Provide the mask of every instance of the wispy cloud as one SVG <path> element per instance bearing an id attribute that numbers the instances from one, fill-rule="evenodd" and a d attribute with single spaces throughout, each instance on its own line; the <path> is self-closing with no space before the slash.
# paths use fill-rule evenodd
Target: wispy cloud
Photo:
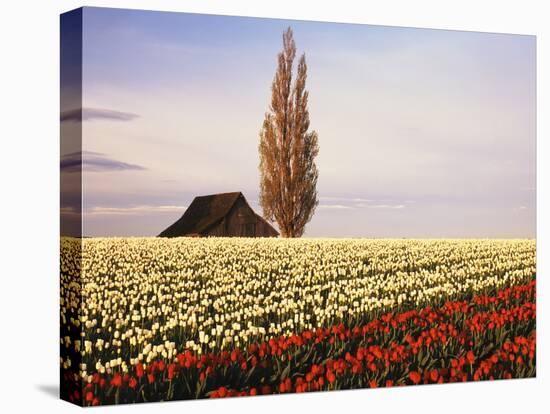
<path id="1" fill-rule="evenodd" d="M 343 197 L 325 196 L 322 196 L 318 198 L 322 201 L 326 201 L 331 202 L 335 201 L 344 203 L 351 202 L 370 202 L 374 200 L 365 198 Z"/>
<path id="2" fill-rule="evenodd" d="M 357 207 L 362 208 L 383 209 L 402 209 L 406 207 L 404 204 L 367 204 L 361 203 L 363 204 L 358 204 Z"/>
<path id="3" fill-rule="evenodd" d="M 93 172 L 124 171 L 131 170 L 138 171 L 147 169 L 142 166 L 128 163 L 113 159 L 108 157 L 104 154 L 90 151 L 83 151 L 67 154 L 61 160 L 60 168 L 64 172 L 79 172 L 81 169 L 86 171 Z"/>
<path id="4" fill-rule="evenodd" d="M 139 115 L 133 113 L 101 108 L 79 108 L 75 109 L 69 110 L 62 112 L 60 118 L 61 122 L 74 122 L 87 121 L 100 120 L 123 121 L 130 121 L 139 117 Z"/>
<path id="5" fill-rule="evenodd" d="M 138 206 L 122 207 L 107 207 L 97 206 L 86 210 L 85 214 L 88 215 L 143 215 L 163 213 L 182 213 L 186 210 L 187 206 L 177 206 L 167 205 L 163 206 L 143 205 Z"/>
<path id="6" fill-rule="evenodd" d="M 318 207 L 320 209 L 337 209 L 335 210 L 344 209 L 350 209 L 354 208 L 351 206 L 340 204 L 319 204 Z"/>
<path id="7" fill-rule="evenodd" d="M 349 209 L 401 209 L 406 208 L 407 204 L 413 203 L 415 201 L 409 200 L 395 203 L 388 199 L 372 199 L 353 197 L 319 197 L 321 204 L 319 204 L 318 208 L 327 210 L 332 209 L 336 210 Z"/>
<path id="8" fill-rule="evenodd" d="M 63 216 L 72 216 L 79 215 L 82 213 L 81 212 L 78 208 L 71 206 L 65 206 L 60 208 L 60 214 Z"/>

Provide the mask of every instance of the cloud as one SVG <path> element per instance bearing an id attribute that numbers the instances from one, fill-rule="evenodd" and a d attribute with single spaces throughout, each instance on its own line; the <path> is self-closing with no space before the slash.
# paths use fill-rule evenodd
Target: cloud
<path id="1" fill-rule="evenodd" d="M 82 153 L 78 152 L 68 154 L 62 157 L 60 167 L 63 172 L 78 172 L 82 170 L 92 172 L 126 171 L 130 170 L 137 171 L 146 170 L 145 167 L 116 160 L 110 158 L 101 153 L 89 151 L 82 151 Z"/>
<path id="2" fill-rule="evenodd" d="M 139 206 L 121 207 L 104 207 L 98 206 L 88 209 L 84 214 L 91 215 L 143 215 L 163 213 L 182 213 L 188 208 L 184 206 L 161 205 L 161 206 L 144 205 Z"/>
<path id="3" fill-rule="evenodd" d="M 514 207 L 513 210 L 516 211 L 523 211 L 528 209 L 528 207 L 523 205 L 522 205 L 518 207 Z"/>
<path id="4" fill-rule="evenodd" d="M 382 209 L 402 209 L 406 207 L 404 204 L 358 204 L 357 207 L 365 208 Z"/>
<path id="5" fill-rule="evenodd" d="M 78 208 L 70 206 L 60 207 L 60 214 L 63 216 L 77 216 L 81 214 L 80 210 Z"/>
<path id="6" fill-rule="evenodd" d="M 62 112 L 60 118 L 61 122 L 75 122 L 86 121 L 101 120 L 124 121 L 130 121 L 139 117 L 139 115 L 132 113 L 100 108 L 79 108 L 75 109 L 69 110 Z"/>
<path id="7" fill-rule="evenodd" d="M 406 204 L 414 203 L 414 200 L 408 200 L 396 203 L 388 199 L 371 199 L 352 197 L 319 197 L 320 200 L 328 201 L 328 204 L 324 203 L 319 205 L 318 208 L 323 209 L 333 209 L 337 210 L 346 209 L 402 209 L 406 207 Z M 331 205 L 330 202 L 339 202 Z"/>
<path id="8" fill-rule="evenodd" d="M 374 200 L 370 199 L 362 198 L 342 197 L 324 196 L 323 196 L 318 198 L 321 200 L 326 201 L 337 201 L 345 203 L 346 202 L 370 202 Z"/>
<path id="9" fill-rule="evenodd" d="M 354 207 L 350 206 L 341 204 L 322 204 L 318 205 L 319 210 L 320 209 L 351 209 Z"/>

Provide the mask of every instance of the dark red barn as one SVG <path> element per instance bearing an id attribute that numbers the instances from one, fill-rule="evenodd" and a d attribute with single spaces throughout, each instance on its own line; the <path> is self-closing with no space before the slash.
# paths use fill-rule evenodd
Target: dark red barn
<path id="1" fill-rule="evenodd" d="M 180 219 L 160 233 L 159 237 L 206 236 L 231 237 L 275 237 L 280 234 L 264 219 L 253 211 L 241 192 L 230 192 L 196 197 Z"/>

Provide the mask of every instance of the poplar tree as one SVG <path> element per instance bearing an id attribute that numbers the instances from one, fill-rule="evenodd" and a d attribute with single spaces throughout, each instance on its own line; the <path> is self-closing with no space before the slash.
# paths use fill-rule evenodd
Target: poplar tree
<path id="1" fill-rule="evenodd" d="M 278 55 L 276 73 L 271 86 L 271 104 L 265 116 L 260 133 L 259 153 L 260 157 L 260 204 L 266 219 L 277 222 L 282 237 L 299 237 L 303 235 L 306 225 L 311 219 L 318 204 L 317 190 L 318 170 L 314 160 L 319 151 L 317 132 L 309 130 L 310 123 L 308 107 L 308 93 L 306 89 L 307 67 L 304 53 L 299 57 L 296 73 L 296 78 L 293 83 L 293 65 L 296 54 L 296 47 L 290 26 L 283 34 L 283 49 Z"/>

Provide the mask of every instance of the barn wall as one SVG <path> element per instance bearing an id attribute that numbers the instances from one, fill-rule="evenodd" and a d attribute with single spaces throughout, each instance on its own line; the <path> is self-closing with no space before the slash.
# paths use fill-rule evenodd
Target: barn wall
<path id="1" fill-rule="evenodd" d="M 234 205 L 226 217 L 227 223 L 227 236 L 253 237 L 256 235 L 255 229 L 257 220 L 254 212 L 248 205 L 243 198 L 239 198 Z"/>
<path id="2" fill-rule="evenodd" d="M 257 219 L 256 232 L 256 236 L 261 237 L 275 237 L 278 235 L 276 231 L 268 224 L 265 222 L 259 219 Z"/>
<path id="3" fill-rule="evenodd" d="M 275 237 L 277 234 L 274 229 L 261 219 L 259 219 L 243 198 L 239 198 L 225 217 L 220 221 L 206 231 L 202 236 L 233 237 Z"/>
<path id="4" fill-rule="evenodd" d="M 218 223 L 214 226 L 209 229 L 208 230 L 205 235 L 208 236 L 212 236 L 221 237 L 226 236 L 225 223 L 225 218 Z"/>

